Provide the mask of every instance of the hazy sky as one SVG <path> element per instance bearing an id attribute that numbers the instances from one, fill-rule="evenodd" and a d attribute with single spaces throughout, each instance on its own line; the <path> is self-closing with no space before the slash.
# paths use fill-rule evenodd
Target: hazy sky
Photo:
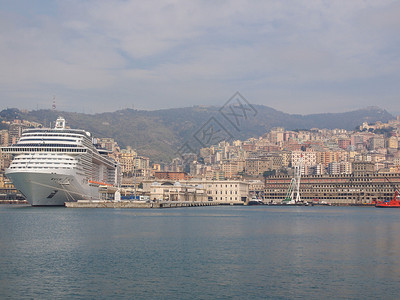
<path id="1" fill-rule="evenodd" d="M 53 96 L 56 97 L 57 109 L 89 113 L 112 111 L 123 108 L 153 109 L 199 105 L 223 105 L 237 90 L 252 103 L 266 105 L 289 113 L 340 112 L 372 105 L 377 105 L 391 112 L 400 110 L 400 1 L 373 0 L 315 1 L 225 1 L 221 0 L 191 1 L 118 1 L 86 0 L 76 1 L 36 0 L 0 0 L 0 109 L 11 107 L 33 109 L 51 108 Z"/>

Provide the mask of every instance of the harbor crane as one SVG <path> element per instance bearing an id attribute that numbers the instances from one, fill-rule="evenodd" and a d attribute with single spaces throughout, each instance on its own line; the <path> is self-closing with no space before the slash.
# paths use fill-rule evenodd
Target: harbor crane
<path id="1" fill-rule="evenodd" d="M 291 181 L 285 198 L 282 203 L 289 204 L 297 204 L 302 203 L 302 201 L 300 195 L 300 187 L 301 173 L 301 169 L 303 165 L 303 158 L 302 155 L 295 166 L 294 175 Z"/>

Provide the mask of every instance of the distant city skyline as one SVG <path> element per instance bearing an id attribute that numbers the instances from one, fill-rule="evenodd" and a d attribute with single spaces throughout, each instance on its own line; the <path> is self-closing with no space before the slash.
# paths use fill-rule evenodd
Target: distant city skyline
<path id="1" fill-rule="evenodd" d="M 265 105 L 284 112 L 306 114 L 326 112 L 343 112 L 371 106 L 378 106 L 393 114 L 400 113 L 399 91 L 400 71 L 399 47 L 400 3 L 396 1 L 281 1 L 277 2 L 241 1 L 151 1 L 31 1 L 25 0 L 13 1 L 0 0 L 0 109 L 15 107 L 21 109 L 51 109 L 55 95 L 58 110 L 93 113 L 129 108 L 148 110 L 203 105 L 222 106 L 237 90 L 252 103 Z"/>

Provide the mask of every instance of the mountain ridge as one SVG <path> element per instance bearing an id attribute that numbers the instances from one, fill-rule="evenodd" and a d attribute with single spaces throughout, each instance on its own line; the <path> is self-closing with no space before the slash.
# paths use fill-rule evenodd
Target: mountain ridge
<path id="1" fill-rule="evenodd" d="M 351 130 L 365 122 L 372 123 L 378 121 L 386 122 L 394 117 L 385 110 L 378 107 L 371 107 L 340 113 L 327 113 L 304 115 L 286 113 L 264 105 L 252 105 L 254 113 L 248 115 L 238 127 L 233 126 L 221 112 L 220 108 L 216 106 L 197 106 L 149 111 L 143 110 L 127 109 L 95 114 L 89 114 L 48 110 L 23 111 L 16 109 L 7 109 L 0 112 L 0 118 L 4 120 L 23 119 L 41 123 L 45 126 L 49 126 L 60 115 L 66 118 L 67 123 L 73 128 L 80 128 L 91 132 L 96 137 L 107 137 L 114 138 L 122 148 L 129 146 L 137 149 L 140 155 L 148 156 L 154 160 L 166 162 L 177 155 L 177 150 L 187 141 L 193 140 L 195 134 L 210 120 L 220 125 L 234 139 L 239 139 L 243 140 L 252 137 L 259 137 L 274 127 L 283 127 L 288 130 L 299 129 L 324 128 L 330 129 L 339 128 Z M 193 146 L 194 150 L 198 150 L 202 146 L 198 143 Z"/>

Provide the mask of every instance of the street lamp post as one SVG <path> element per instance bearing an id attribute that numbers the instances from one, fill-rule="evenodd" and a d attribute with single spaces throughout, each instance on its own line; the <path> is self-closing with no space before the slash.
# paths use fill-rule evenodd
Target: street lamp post
<path id="1" fill-rule="evenodd" d="M 135 158 L 134 173 L 134 200 L 136 200 L 136 194 L 137 190 L 136 183 L 136 158 Z"/>

